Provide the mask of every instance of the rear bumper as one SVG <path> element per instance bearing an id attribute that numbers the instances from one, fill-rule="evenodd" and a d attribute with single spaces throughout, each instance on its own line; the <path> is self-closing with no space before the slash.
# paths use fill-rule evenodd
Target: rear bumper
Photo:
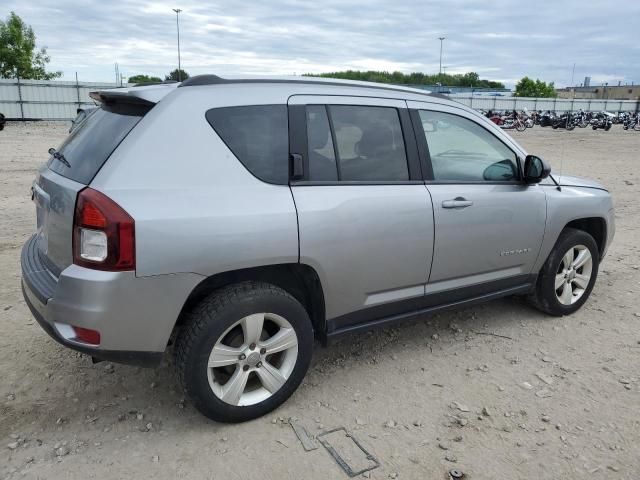
<path id="1" fill-rule="evenodd" d="M 148 352 L 132 351 L 106 350 L 82 345 L 76 342 L 72 342 L 67 340 L 59 334 L 53 324 L 47 322 L 36 305 L 37 300 L 35 300 L 29 295 L 30 291 L 23 280 L 22 285 L 23 296 L 33 316 L 46 333 L 52 338 L 62 345 L 72 349 L 91 356 L 97 359 L 132 365 L 147 367 L 153 367 L 158 366 L 161 362 L 164 352 Z"/>
<path id="2" fill-rule="evenodd" d="M 63 345 L 97 358 L 116 362 L 146 366 L 157 365 L 161 360 L 170 335 L 180 312 L 189 294 L 202 279 L 200 275 L 190 274 L 162 275 L 150 277 L 136 277 L 134 272 L 106 272 L 70 265 L 56 278 L 41 265 L 35 235 L 24 245 L 21 259 L 22 269 L 22 287 L 24 298 L 36 320 L 49 335 Z M 66 324 L 100 331 L 101 340 L 98 346 L 89 345 L 67 337 L 64 333 Z"/>

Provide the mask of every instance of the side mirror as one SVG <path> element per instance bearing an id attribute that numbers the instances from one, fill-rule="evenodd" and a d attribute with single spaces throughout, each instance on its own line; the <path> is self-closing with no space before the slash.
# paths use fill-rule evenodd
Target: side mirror
<path id="1" fill-rule="evenodd" d="M 533 155 L 526 155 L 524 166 L 524 181 L 529 184 L 534 183 L 538 183 L 550 175 L 551 169 L 549 165 L 541 158 Z"/>

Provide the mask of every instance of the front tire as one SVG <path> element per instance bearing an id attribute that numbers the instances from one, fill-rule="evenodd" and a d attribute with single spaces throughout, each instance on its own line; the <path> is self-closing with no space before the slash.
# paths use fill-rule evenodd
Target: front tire
<path id="1" fill-rule="evenodd" d="M 597 245 L 593 237 L 584 231 L 571 228 L 566 228 L 561 234 L 552 251 L 539 274 L 534 292 L 529 297 L 530 303 L 538 309 L 550 315 L 557 316 L 569 315 L 576 311 L 585 303 L 591 292 L 596 280 L 599 264 L 599 253 Z"/>
<path id="2" fill-rule="evenodd" d="M 271 284 L 252 282 L 244 282 L 223 288 L 211 294 L 185 315 L 185 325 L 176 339 L 175 358 L 177 373 L 186 396 L 200 413 L 218 422 L 242 422 L 259 417 L 275 409 L 290 397 L 301 382 L 310 364 L 313 346 L 313 331 L 311 322 L 305 308 L 287 292 Z"/>

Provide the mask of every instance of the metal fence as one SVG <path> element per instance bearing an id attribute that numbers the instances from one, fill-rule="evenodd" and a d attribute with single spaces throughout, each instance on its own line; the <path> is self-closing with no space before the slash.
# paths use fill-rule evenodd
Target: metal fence
<path id="1" fill-rule="evenodd" d="M 0 79 L 0 111 L 8 120 L 70 120 L 76 117 L 76 109 L 96 104 L 89 98 L 89 92 L 97 90 L 118 87 L 116 83 L 63 81 L 22 80 L 20 79 Z M 453 93 L 450 98 L 478 110 L 514 110 L 523 111 L 526 107 L 529 111 L 540 110 L 550 110 L 559 112 L 584 110 L 589 111 L 640 111 L 640 102 L 623 100 L 530 98 L 474 95 Z"/>
<path id="2" fill-rule="evenodd" d="M 524 111 L 525 107 L 528 111 L 549 110 L 559 112 L 577 111 L 581 110 L 588 111 L 604 111 L 615 112 L 624 111 L 637 112 L 640 108 L 640 102 L 633 100 L 589 99 L 532 98 L 490 96 L 478 96 L 460 95 L 452 94 L 450 98 L 476 110 L 495 110 L 499 111 L 510 110 Z"/>
<path id="3" fill-rule="evenodd" d="M 113 83 L 66 81 L 54 81 L 11 79 L 0 79 L 0 113 L 4 114 L 7 119 L 24 120 L 70 120 L 75 118 L 77 109 L 96 105 L 89 96 L 89 92 L 101 89 L 114 88 L 119 85 Z"/>

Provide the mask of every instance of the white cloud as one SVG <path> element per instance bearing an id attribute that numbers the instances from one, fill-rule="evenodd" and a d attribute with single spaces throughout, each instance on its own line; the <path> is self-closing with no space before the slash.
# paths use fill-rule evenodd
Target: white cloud
<path id="1" fill-rule="evenodd" d="M 78 3 L 73 0 L 29 0 L 4 0 L 5 11 L 14 10 L 35 29 L 39 45 L 47 45 L 52 59 L 50 69 L 63 71 L 66 78 L 73 78 L 76 70 L 84 80 L 112 80 L 115 61 L 125 75 L 145 73 L 161 76 L 176 67 L 177 58 L 174 8 L 180 8 L 182 57 L 183 68 L 190 73 L 260 73 L 283 74 L 332 71 L 350 68 L 363 69 L 438 72 L 440 36 L 444 36 L 443 63 L 449 73 L 478 72 L 482 77 L 513 82 L 525 75 L 564 85 L 570 83 L 572 66 L 576 63 L 575 84 L 588 75 L 596 82 L 640 81 L 640 67 L 635 60 L 639 48 L 630 40 L 640 13 L 640 4 L 625 4 L 625 16 L 594 3 L 575 0 L 554 2 L 552 11 L 539 2 L 515 3 L 505 0 L 489 3 L 479 0 L 432 0 L 427 2 L 371 0 L 331 0 L 315 1 L 276 0 L 257 2 L 176 0 L 166 1 L 136 0 L 111 0 L 108 5 L 95 0 Z"/>

